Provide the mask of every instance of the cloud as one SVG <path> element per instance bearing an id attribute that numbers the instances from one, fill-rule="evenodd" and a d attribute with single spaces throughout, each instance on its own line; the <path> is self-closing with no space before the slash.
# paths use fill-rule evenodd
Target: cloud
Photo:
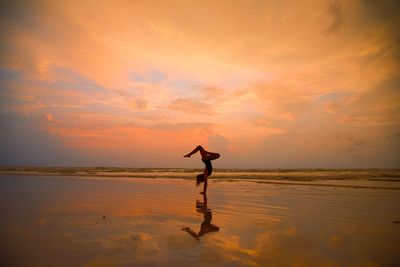
<path id="1" fill-rule="evenodd" d="M 398 13 L 397 11 L 400 7 L 400 3 L 395 0 L 380 1 L 366 0 L 362 0 L 361 5 L 362 11 L 364 11 L 363 15 L 368 19 L 376 23 L 383 22 L 390 26 L 394 28 L 400 24 L 398 20 Z"/>
<path id="2" fill-rule="evenodd" d="M 354 100 L 349 103 L 347 107 L 342 107 L 347 111 L 340 119 L 340 121 L 346 123 L 354 125 L 370 125 L 393 124 L 400 124 L 400 116 L 398 112 L 400 109 L 400 77 L 393 77 L 381 82 L 371 89 L 358 95 Z"/>
<path id="3" fill-rule="evenodd" d="M 339 133 L 335 135 L 335 138 L 346 143 L 345 146 L 344 151 L 351 154 L 358 155 L 359 155 L 362 149 L 367 143 L 366 141 L 360 138 L 358 138 L 349 133 Z"/>
<path id="4" fill-rule="evenodd" d="M 327 32 L 332 33 L 334 33 L 338 31 L 342 25 L 343 23 L 344 18 L 343 15 L 342 7 L 339 1 L 333 0 L 335 1 L 330 1 L 328 5 L 328 14 L 332 17 L 332 21 L 327 30 Z"/>
<path id="5" fill-rule="evenodd" d="M 368 28 L 377 29 L 379 30 L 379 36 L 383 36 L 389 43 L 389 51 L 392 56 L 397 60 L 398 65 L 400 61 L 400 22 L 398 18 L 398 14 L 397 10 L 399 10 L 400 6 L 399 2 L 395 0 L 381 1 L 364 0 L 360 2 L 361 17 L 360 19 Z"/>
<path id="6" fill-rule="evenodd" d="M 313 108 L 313 97 L 315 97 L 315 93 L 309 91 L 294 84 L 272 81 L 273 82 L 259 84 L 254 87 L 253 92 L 255 95 L 255 103 L 258 103 L 263 113 L 267 113 L 270 118 L 282 120 L 282 119 L 293 120 L 301 114 L 310 110 Z"/>
<path id="7" fill-rule="evenodd" d="M 228 139 L 222 136 L 217 134 L 218 135 L 212 135 L 208 137 L 208 142 L 211 150 L 212 149 L 215 151 L 226 152 L 228 147 L 229 141 Z"/>
<path id="8" fill-rule="evenodd" d="M 216 86 L 198 86 L 194 88 L 196 89 L 194 90 L 198 90 L 200 94 L 202 99 L 205 101 L 213 103 L 218 103 L 218 102 L 223 100 L 227 95 L 227 92 L 223 89 Z"/>
<path id="9" fill-rule="evenodd" d="M 119 1 L 94 5 L 90 2 L 68 2 L 64 6 L 46 0 L 33 4 L 27 1 L 2 2 L 1 15 L 0 78 L 1 112 L 23 114 L 28 117 L 49 118 L 36 126 L 42 133 L 57 137 L 64 144 L 83 149 L 100 162 L 127 164 L 166 163 L 179 166 L 179 159 L 173 159 L 171 155 L 199 143 L 226 150 L 236 157 L 254 153 L 255 158 L 240 163 L 263 167 L 270 160 L 272 166 L 299 166 L 312 165 L 312 160 L 321 165 L 330 165 L 336 144 L 345 155 L 345 144 L 357 147 L 355 143 L 336 138 L 335 133 L 349 133 L 357 140 L 387 140 L 379 142 L 380 148 L 367 141 L 358 150 L 367 159 L 366 153 L 391 154 L 390 141 L 386 137 L 395 133 L 399 123 L 398 79 L 400 27 L 397 14 L 398 1 L 286 1 L 204 2 L 190 2 L 174 1 L 159 3 L 144 1 Z M 309 149 L 313 156 L 303 161 L 292 158 Z M 277 160 L 267 154 L 269 145 L 273 147 L 281 159 Z M 131 151 L 142 153 L 142 158 L 130 158 Z M 358 166 L 360 162 L 346 155 L 346 160 Z M 294 150 L 282 149 L 286 143 L 291 145 Z M 310 142 L 318 138 L 319 149 Z M 236 164 L 232 156 L 226 163 Z M 29 128 L 32 124 L 27 120 L 23 122 Z M 371 162 L 382 162 L 373 156 Z M 159 155 L 167 150 L 168 157 Z"/>
<path id="10" fill-rule="evenodd" d="M 168 105 L 169 109 L 178 111 L 191 114 L 192 114 L 215 115 L 216 113 L 211 105 L 200 101 L 194 98 L 182 98 L 174 100 Z"/>
<path id="11" fill-rule="evenodd" d="M 80 166 L 86 164 L 84 155 L 73 149 L 66 146 L 62 139 L 58 135 L 50 134 L 45 130 L 45 118 L 35 117 L 27 117 L 15 114 L 8 114 L 2 113 L 0 116 L 0 123 L 2 130 L 0 136 L 1 149 L 0 158 L 0 164 L 4 166 L 18 165 L 22 166 L 26 165 L 47 166 Z"/>
<path id="12" fill-rule="evenodd" d="M 181 131 L 197 129 L 203 129 L 207 131 L 211 128 L 212 128 L 212 124 L 208 123 L 194 122 L 190 122 L 186 123 L 163 123 L 150 126 L 149 127 L 149 128 L 157 130 L 174 132 Z"/>

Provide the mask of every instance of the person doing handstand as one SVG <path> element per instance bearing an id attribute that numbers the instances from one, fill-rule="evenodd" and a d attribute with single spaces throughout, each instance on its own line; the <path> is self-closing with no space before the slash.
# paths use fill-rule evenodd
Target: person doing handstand
<path id="1" fill-rule="evenodd" d="M 193 151 L 183 156 L 190 158 L 191 156 L 199 151 L 201 155 L 203 163 L 205 164 L 205 168 L 203 173 L 198 175 L 197 176 L 196 182 L 197 186 L 201 184 L 203 181 L 204 185 L 204 189 L 202 193 L 201 191 L 201 194 L 206 194 L 207 186 L 207 180 L 208 178 L 212 173 L 213 168 L 212 167 L 211 160 L 219 159 L 220 155 L 219 153 L 210 152 L 205 150 L 202 146 L 198 145 Z"/>

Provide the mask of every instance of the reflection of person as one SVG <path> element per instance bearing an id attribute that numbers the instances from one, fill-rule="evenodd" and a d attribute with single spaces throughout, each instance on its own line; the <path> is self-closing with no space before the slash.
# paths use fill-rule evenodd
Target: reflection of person
<path id="1" fill-rule="evenodd" d="M 204 215 L 204 220 L 201 224 L 199 233 L 194 232 L 191 228 L 185 226 L 182 230 L 188 233 L 197 240 L 200 240 L 200 237 L 207 233 L 219 231 L 219 227 L 215 225 L 211 224 L 212 216 L 212 214 L 211 209 L 207 209 L 207 197 L 205 193 L 203 196 L 203 202 L 196 200 L 196 208 L 197 212 L 205 214 Z"/>
<path id="2" fill-rule="evenodd" d="M 206 194 L 207 186 L 207 179 L 212 173 L 212 167 L 211 160 L 219 159 L 220 155 L 221 154 L 210 152 L 205 150 L 202 146 L 198 145 L 193 151 L 189 153 L 184 156 L 190 158 L 191 155 L 197 153 L 199 150 L 201 155 L 203 163 L 205 164 L 205 168 L 203 173 L 198 175 L 197 176 L 197 186 L 202 182 L 204 182 L 204 188 L 203 192 L 200 193 L 205 194 Z"/>

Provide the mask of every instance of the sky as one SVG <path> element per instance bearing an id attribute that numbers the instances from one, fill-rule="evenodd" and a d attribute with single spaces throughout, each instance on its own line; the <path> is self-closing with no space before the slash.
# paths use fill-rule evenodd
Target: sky
<path id="1" fill-rule="evenodd" d="M 400 35 L 399 2 L 394 0 L 292 1 L 235 0 L 231 1 L 139 1 L 18 1 L 1 1 L 0 16 L 0 166 L 98 166 L 151 167 L 202 167 L 199 155 L 188 159 L 182 157 L 199 144 L 211 151 L 220 152 L 221 158 L 214 162 L 214 168 L 400 168 Z"/>

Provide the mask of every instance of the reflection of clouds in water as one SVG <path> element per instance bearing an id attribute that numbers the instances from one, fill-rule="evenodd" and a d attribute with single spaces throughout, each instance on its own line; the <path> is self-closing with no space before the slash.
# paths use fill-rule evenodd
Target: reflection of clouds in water
<path id="1" fill-rule="evenodd" d="M 256 265 L 256 260 L 260 252 L 255 249 L 249 248 L 244 247 L 241 243 L 241 238 L 238 236 L 216 236 L 212 239 L 208 239 L 206 245 L 209 250 L 212 251 L 214 257 L 228 262 L 246 265 Z"/>
<path id="2" fill-rule="evenodd" d="M 186 249 L 193 248 L 197 246 L 196 242 L 190 238 L 187 238 L 188 236 L 181 232 L 174 234 L 165 237 L 164 240 L 166 242 L 166 246 L 168 249 L 175 250 Z"/>
<path id="3" fill-rule="evenodd" d="M 329 231 L 334 231 L 327 226 L 326 229 L 315 228 L 313 232 L 309 232 L 304 229 L 297 229 L 288 225 L 281 225 L 274 229 L 259 233 L 255 241 L 256 249 L 259 254 L 254 259 L 259 265 L 282 266 L 292 266 L 296 265 L 307 266 L 341 266 L 345 265 L 358 266 L 375 266 L 374 260 L 365 255 L 357 253 L 361 247 L 360 240 L 354 240 L 354 236 L 348 235 L 346 241 L 342 235 L 335 233 L 330 234 Z M 360 227 L 361 233 L 365 231 Z M 361 237 L 366 235 L 359 233 Z M 339 231 L 344 229 L 336 229 Z M 385 246 L 382 241 L 383 248 Z"/>
<path id="4" fill-rule="evenodd" d="M 9 212 L 2 220 L 9 222 L 1 237 L 8 245 L 6 253 L 14 257 L 16 266 L 44 266 L 108 266 L 112 265 L 141 266 L 289 266 L 297 265 L 312 266 L 339 266 L 348 265 L 363 266 L 373 263 L 389 267 L 400 258 L 392 253 L 398 250 L 398 225 L 392 223 L 393 219 L 380 215 L 384 212 L 390 216 L 399 208 L 393 204 L 398 198 L 398 191 L 354 189 L 321 188 L 317 191 L 307 186 L 277 186 L 249 183 L 214 183 L 209 200 L 213 217 L 209 222 L 217 224 L 221 231 L 203 235 L 199 242 L 180 228 L 188 225 L 198 233 L 207 214 L 207 207 L 195 204 L 193 194 L 178 199 L 171 195 L 179 189 L 174 182 L 162 184 L 162 188 L 155 182 L 154 186 L 146 182 L 147 192 L 141 193 L 140 181 L 128 183 L 73 181 L 64 180 L 58 190 L 50 190 L 42 192 L 68 192 L 68 197 L 55 194 L 31 207 L 20 198 L 11 203 L 14 214 Z M 41 178 L 35 181 L 35 186 L 46 180 L 53 183 L 54 178 Z M 193 190 L 193 181 L 187 181 L 188 186 L 182 190 Z M 142 215 L 130 211 L 143 210 Z M 243 194 L 248 189 L 252 194 Z M 111 193 L 110 185 L 116 189 Z M 119 195 L 114 192 L 124 192 Z M 73 184 L 73 188 L 66 186 Z"/>
<path id="5" fill-rule="evenodd" d="M 94 242 L 99 242 L 104 249 L 111 249 L 124 250 L 124 248 L 133 248 L 143 243 L 149 243 L 153 239 L 152 238 L 149 233 L 139 232 L 137 233 L 128 231 L 118 235 L 112 235 L 100 237 L 94 240 Z"/>
<path id="6" fill-rule="evenodd" d="M 45 218 L 41 218 L 37 220 L 37 225 L 42 226 L 44 226 L 46 223 L 46 219 Z"/>
<path id="7" fill-rule="evenodd" d="M 95 240 L 101 248 L 101 253 L 98 254 L 103 256 L 107 255 L 110 257 L 114 257 L 118 256 L 119 258 L 118 262 L 123 262 L 130 259 L 133 261 L 130 263 L 139 262 L 153 262 L 160 257 L 160 247 L 158 241 L 155 237 L 148 233 L 144 232 L 136 232 L 128 231 L 117 235 L 111 235 L 99 238 Z"/>

